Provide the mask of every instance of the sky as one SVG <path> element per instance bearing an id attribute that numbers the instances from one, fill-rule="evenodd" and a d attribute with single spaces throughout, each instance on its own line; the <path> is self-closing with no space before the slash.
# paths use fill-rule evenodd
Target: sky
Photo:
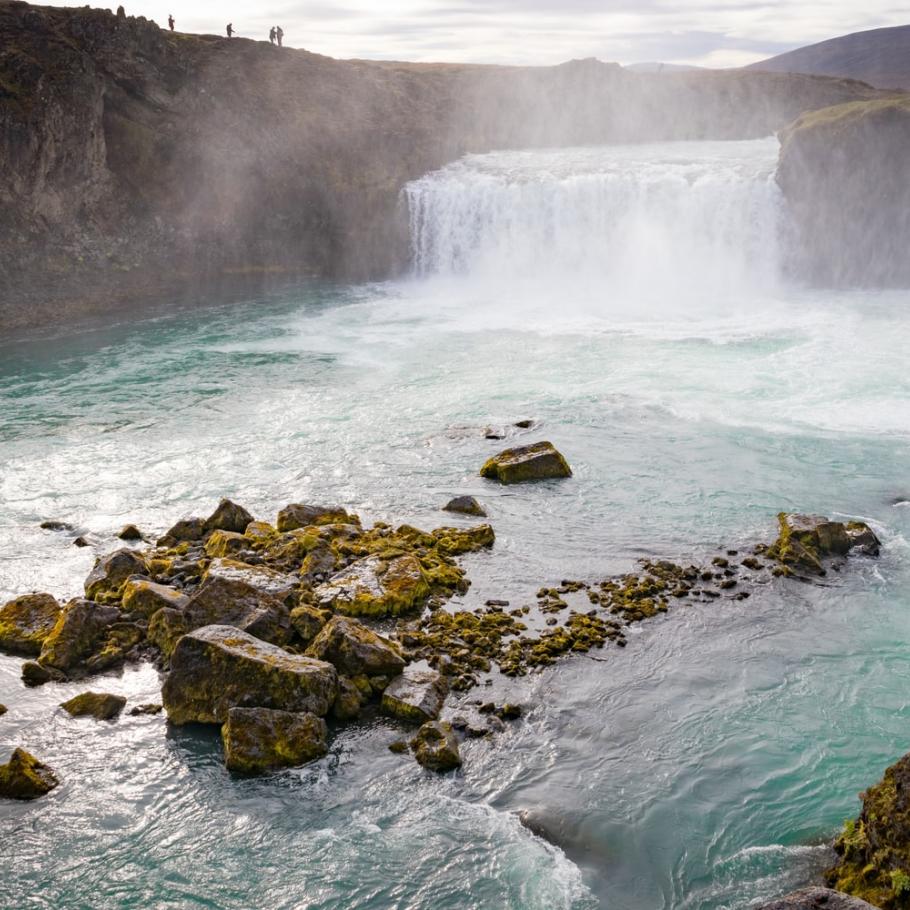
<path id="1" fill-rule="evenodd" d="M 285 32 L 285 44 L 338 58 L 354 58 L 551 65 L 573 59 L 592 57 L 624 64 L 654 61 L 715 67 L 742 66 L 785 51 L 848 32 L 908 23 L 910 11 L 897 0 L 674 0 L 339 0 L 258 0 L 254 3 L 232 0 L 123 0 L 129 15 L 143 15 L 163 25 L 171 12 L 180 31 L 222 34 L 228 20 L 242 37 L 266 38 L 270 25 L 280 24 Z M 84 5 L 66 0 L 53 5 Z"/>

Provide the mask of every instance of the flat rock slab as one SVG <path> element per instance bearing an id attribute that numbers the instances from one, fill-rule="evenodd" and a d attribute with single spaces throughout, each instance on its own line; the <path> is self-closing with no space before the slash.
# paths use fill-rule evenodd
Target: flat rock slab
<path id="1" fill-rule="evenodd" d="M 406 722 L 422 724 L 438 718 L 448 692 L 448 686 L 444 678 L 437 671 L 409 666 L 384 689 L 381 705 L 383 712 Z"/>
<path id="2" fill-rule="evenodd" d="M 315 589 L 315 594 L 320 605 L 333 608 L 338 612 L 350 615 L 381 616 L 398 615 L 419 606 L 429 594 L 430 588 L 419 560 L 414 555 L 407 554 L 386 559 L 374 554 L 358 560 L 334 575 L 326 582 Z"/>
<path id="3" fill-rule="evenodd" d="M 226 765 L 230 771 L 248 774 L 255 774 L 278 769 L 298 766 L 327 754 L 327 728 L 324 720 L 311 713 L 296 713 L 272 709 L 233 707 L 228 712 L 228 719 L 221 729 Z"/>
<path id="4" fill-rule="evenodd" d="M 793 892 L 778 899 L 758 906 L 755 910 L 875 910 L 874 906 L 859 899 L 831 889 L 820 887 L 810 887 Z"/>
<path id="5" fill-rule="evenodd" d="M 180 638 L 171 658 L 171 669 L 162 688 L 163 703 L 170 721 L 176 724 L 199 723 L 225 723 L 231 707 L 262 707 L 294 712 L 310 712 L 321 717 L 328 713 L 335 699 L 337 688 L 337 673 L 332 665 L 312 658 L 291 654 L 231 626 L 213 625 L 196 630 Z"/>
<path id="6" fill-rule="evenodd" d="M 487 461 L 479 471 L 483 477 L 496 480 L 503 484 L 510 484 L 540 480 L 572 477 L 572 472 L 566 460 L 550 442 L 546 441 L 505 450 Z"/>
<path id="7" fill-rule="evenodd" d="M 206 578 L 218 578 L 230 581 L 240 581 L 282 602 L 289 594 L 294 592 L 298 584 L 297 578 L 275 571 L 264 566 L 254 566 L 241 561 L 224 558 L 217 558 L 212 560 L 206 572 Z"/>

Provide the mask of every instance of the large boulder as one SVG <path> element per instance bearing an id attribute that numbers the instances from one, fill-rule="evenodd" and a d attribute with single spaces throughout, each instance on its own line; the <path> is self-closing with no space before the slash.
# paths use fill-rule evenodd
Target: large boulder
<path id="1" fill-rule="evenodd" d="M 862 810 L 858 819 L 847 822 L 834 847 L 839 857 L 837 864 L 826 873 L 827 883 L 832 887 L 886 910 L 897 910 L 905 905 L 910 892 L 910 753 L 886 770 L 882 781 L 861 794 Z"/>
<path id="2" fill-rule="evenodd" d="M 754 910 L 876 910 L 871 905 L 864 901 L 831 889 L 820 887 L 809 887 L 791 893 L 769 902 L 758 905 Z"/>
<path id="3" fill-rule="evenodd" d="M 175 588 L 154 582 L 147 578 L 139 577 L 129 577 L 122 587 L 122 605 L 124 612 L 148 619 L 159 610 L 166 608 L 181 610 L 186 608 L 190 599 L 187 595 Z"/>
<path id="4" fill-rule="evenodd" d="M 226 765 L 229 770 L 240 773 L 255 774 L 287 767 L 298 766 L 325 755 L 327 751 L 327 728 L 324 719 L 311 713 L 296 713 L 259 707 L 253 708 L 233 707 L 227 713 L 227 719 L 221 730 Z"/>
<path id="5" fill-rule="evenodd" d="M 278 513 L 276 525 L 279 532 L 283 533 L 305 527 L 332 524 L 359 524 L 360 520 L 358 516 L 350 514 L 341 507 L 329 507 L 311 504 L 290 504 Z"/>
<path id="6" fill-rule="evenodd" d="M 122 548 L 97 560 L 84 585 L 86 597 L 91 600 L 108 601 L 120 599 L 123 584 L 132 576 L 149 576 L 148 567 L 143 557 L 138 553 L 128 548 Z"/>
<path id="7" fill-rule="evenodd" d="M 307 655 L 333 664 L 340 673 L 349 676 L 393 676 L 401 673 L 406 664 L 399 650 L 394 643 L 369 629 L 357 620 L 343 616 L 335 616 L 327 622 L 307 650 Z"/>
<path id="8" fill-rule="evenodd" d="M 377 617 L 401 614 L 421 605 L 430 592 L 430 586 L 419 560 L 410 553 L 385 558 L 380 555 L 371 555 L 362 558 L 336 573 L 327 581 L 314 589 L 318 604 L 348 615 Z"/>
<path id="9" fill-rule="evenodd" d="M 187 633 L 178 642 L 171 658 L 171 668 L 162 690 L 163 702 L 172 723 L 224 723 L 231 707 L 264 707 L 293 712 L 310 712 L 323 717 L 334 703 L 337 687 L 337 673 L 332 665 L 312 658 L 291 654 L 230 626 L 212 625 Z"/>
<path id="10" fill-rule="evenodd" d="M 0 609 L 0 650 L 28 656 L 37 656 L 40 652 L 43 643 L 53 629 L 63 608 L 51 594 L 36 593 L 21 596 L 9 602 Z"/>
<path id="11" fill-rule="evenodd" d="M 191 630 L 190 624 L 185 610 L 169 608 L 161 608 L 150 619 L 147 632 L 147 638 L 150 643 L 159 649 L 166 663 L 170 658 L 178 641 Z"/>
<path id="12" fill-rule="evenodd" d="M 545 441 L 530 445 L 508 449 L 489 459 L 483 466 L 480 472 L 483 477 L 496 480 L 503 484 L 511 484 L 529 481 L 571 477 L 572 472 L 566 460 L 550 442 Z"/>
<path id="13" fill-rule="evenodd" d="M 251 565 L 241 561 L 224 558 L 217 558 L 212 560 L 206 572 L 206 578 L 218 578 L 230 581 L 239 581 L 279 600 L 283 601 L 296 590 L 298 579 L 292 576 L 281 573 L 264 566 Z"/>
<path id="14" fill-rule="evenodd" d="M 422 725 L 410 744 L 417 761 L 427 769 L 442 773 L 453 770 L 462 764 L 457 740 L 453 727 L 448 722 L 432 721 Z"/>
<path id="15" fill-rule="evenodd" d="M 59 785 L 59 781 L 52 769 L 21 748 L 16 748 L 7 764 L 0 766 L 0 798 L 27 800 L 35 799 L 46 794 Z"/>
<path id="16" fill-rule="evenodd" d="M 215 624 L 233 626 L 263 640 L 276 644 L 286 644 L 290 634 L 290 624 L 289 611 L 282 603 L 260 590 L 244 582 L 215 576 L 208 578 L 193 595 L 184 611 L 187 630 Z"/>
<path id="17" fill-rule="evenodd" d="M 438 718 L 448 692 L 448 686 L 444 677 L 438 672 L 413 665 L 406 668 L 402 674 L 395 678 L 383 692 L 381 706 L 384 713 L 409 723 L 421 724 Z"/>
<path id="18" fill-rule="evenodd" d="M 110 628 L 120 616 L 119 610 L 114 607 L 101 605 L 87 599 L 74 599 L 63 608 L 52 631 L 44 641 L 38 660 L 38 664 L 67 673 L 76 670 L 100 648 Z"/>
<path id="19" fill-rule="evenodd" d="M 243 534 L 247 526 L 255 519 L 246 509 L 227 499 L 223 499 L 213 513 L 205 522 L 205 530 L 209 532 L 218 530 L 240 534 Z"/>
<path id="20" fill-rule="evenodd" d="M 99 720 L 113 720 L 121 713 L 127 701 L 125 697 L 108 693 L 85 692 L 61 704 L 61 708 L 73 717 L 92 717 Z"/>

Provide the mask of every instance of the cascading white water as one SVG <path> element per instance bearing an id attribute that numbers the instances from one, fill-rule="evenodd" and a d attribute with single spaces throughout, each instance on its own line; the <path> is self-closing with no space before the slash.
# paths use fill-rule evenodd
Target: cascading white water
<path id="1" fill-rule="evenodd" d="M 601 294 L 641 302 L 670 295 L 721 298 L 746 291 L 771 291 L 780 279 L 782 198 L 774 179 L 778 147 L 775 139 L 743 142 L 678 143 L 493 153 L 468 157 L 407 185 L 415 273 L 422 277 L 466 276 L 487 283 L 503 280 L 547 287 L 572 285 L 581 281 Z"/>

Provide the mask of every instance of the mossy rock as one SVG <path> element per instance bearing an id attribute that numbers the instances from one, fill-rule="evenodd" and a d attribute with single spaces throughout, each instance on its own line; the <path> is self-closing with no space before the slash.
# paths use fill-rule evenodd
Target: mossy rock
<path id="1" fill-rule="evenodd" d="M 487 513 L 475 497 L 467 495 L 452 498 L 443 508 L 444 511 L 476 517 L 486 517 Z"/>
<path id="2" fill-rule="evenodd" d="M 448 693 L 448 686 L 444 677 L 436 671 L 409 665 L 404 672 L 393 680 L 383 692 L 381 705 L 383 713 L 408 723 L 421 724 L 438 718 Z"/>
<path id="3" fill-rule="evenodd" d="M 0 650 L 15 654 L 30 656 L 37 656 L 40 652 L 43 643 L 53 629 L 63 608 L 51 594 L 36 593 L 21 596 L 7 603 L 0 611 Z"/>
<path id="4" fill-rule="evenodd" d="M 231 707 L 264 707 L 293 712 L 310 712 L 323 717 L 333 705 L 337 690 L 337 674 L 332 664 L 293 654 L 229 626 L 213 625 L 186 634 L 178 642 L 171 658 L 171 668 L 162 689 L 163 702 L 169 718 L 175 724 L 198 723 L 224 723 Z"/>
<path id="5" fill-rule="evenodd" d="M 240 533 L 221 530 L 216 530 L 211 533 L 205 545 L 205 553 L 211 558 L 226 557 L 238 554 L 250 548 L 250 541 L 244 534 Z"/>
<path id="6" fill-rule="evenodd" d="M 213 513 L 205 520 L 204 527 L 206 532 L 223 531 L 242 535 L 248 526 L 255 518 L 244 508 L 228 499 L 222 499 Z"/>
<path id="7" fill-rule="evenodd" d="M 53 770 L 23 749 L 16 748 L 7 764 L 0 766 L 0 798 L 30 800 L 43 796 L 59 785 L 59 781 Z"/>
<path id="8" fill-rule="evenodd" d="M 295 591 L 298 585 L 298 578 L 282 573 L 261 565 L 253 565 L 237 560 L 225 558 L 214 558 L 205 572 L 205 578 L 219 578 L 231 581 L 240 581 L 282 602 L 286 601 Z"/>
<path id="9" fill-rule="evenodd" d="M 280 645 L 288 642 L 291 633 L 289 612 L 281 601 L 242 581 L 216 576 L 208 577 L 193 595 L 183 613 L 188 628 L 192 629 L 215 624 L 233 626 L 265 641 Z"/>
<path id="10" fill-rule="evenodd" d="M 191 630 L 188 619 L 184 611 L 171 608 L 161 608 L 150 618 L 147 635 L 148 641 L 153 645 L 158 648 L 166 662 L 168 662 L 178 641 Z"/>
<path id="11" fill-rule="evenodd" d="M 58 670 L 43 666 L 36 661 L 30 661 L 23 662 L 21 669 L 21 677 L 24 685 L 28 687 L 36 687 L 51 682 L 65 682 L 67 678 L 66 674 Z"/>
<path id="12" fill-rule="evenodd" d="M 130 577 L 124 584 L 122 590 L 122 605 L 124 612 L 148 619 L 160 609 L 167 608 L 180 610 L 185 609 L 189 602 L 189 597 L 181 591 L 169 586 L 159 584 L 147 578 L 137 577 Z"/>
<path id="13" fill-rule="evenodd" d="M 381 675 L 396 676 L 405 668 L 405 662 L 398 648 L 393 642 L 371 630 L 356 620 L 345 616 L 335 616 L 327 622 L 306 651 L 307 655 L 333 664 L 340 673 L 351 677 L 361 675 L 372 677 Z"/>
<path id="14" fill-rule="evenodd" d="M 86 598 L 100 602 L 117 602 L 120 598 L 123 585 L 132 576 L 148 576 L 149 572 L 145 559 L 136 551 L 126 548 L 122 548 L 97 560 L 84 585 Z"/>
<path id="15" fill-rule="evenodd" d="M 330 507 L 311 504 L 303 504 L 295 503 L 287 506 L 278 513 L 276 524 L 278 531 L 282 533 L 305 527 L 332 524 L 360 524 L 359 516 L 350 514 L 345 509 L 338 507 Z"/>
<path id="16" fill-rule="evenodd" d="M 384 558 L 379 555 L 366 556 L 338 572 L 314 591 L 318 604 L 348 615 L 380 617 L 401 614 L 412 610 L 421 605 L 430 594 L 430 585 L 420 561 L 416 556 L 407 553 Z"/>
<path id="17" fill-rule="evenodd" d="M 317 608 L 307 604 L 302 604 L 292 610 L 290 614 L 291 625 L 297 637 L 297 642 L 305 647 L 310 645 L 331 617 L 330 611 Z"/>
<path id="18" fill-rule="evenodd" d="M 483 477 L 496 480 L 503 484 L 512 484 L 524 482 L 572 477 L 572 472 L 566 460 L 550 442 L 545 441 L 530 445 L 508 449 L 488 460 L 481 469 L 480 473 Z"/>
<path id="19" fill-rule="evenodd" d="M 355 683 L 348 677 L 340 676 L 337 696 L 331 712 L 337 721 L 348 721 L 356 719 L 360 714 L 365 698 Z"/>
<path id="20" fill-rule="evenodd" d="M 433 531 L 433 535 L 438 552 L 450 556 L 461 555 L 492 547 L 495 541 L 495 535 L 492 527 L 488 523 L 466 529 L 440 528 Z"/>
<path id="21" fill-rule="evenodd" d="M 119 716 L 126 704 L 127 699 L 122 696 L 106 693 L 85 692 L 61 704 L 62 708 L 73 717 L 92 717 L 98 720 L 112 720 Z"/>
<path id="22" fill-rule="evenodd" d="M 120 611 L 114 607 L 101 605 L 89 600 L 76 599 L 69 602 L 62 610 L 53 629 L 44 641 L 38 660 L 38 664 L 70 674 L 80 669 L 81 665 L 94 654 L 105 638 L 109 627 L 120 617 Z"/>
<path id="23" fill-rule="evenodd" d="M 143 539 L 143 533 L 133 524 L 126 524 L 117 535 L 119 539 L 130 542 L 135 542 Z"/>
<path id="24" fill-rule="evenodd" d="M 256 774 L 288 767 L 296 767 L 323 756 L 327 753 L 327 728 L 324 719 L 311 713 L 296 713 L 258 707 L 250 708 L 234 707 L 227 711 L 227 719 L 221 728 L 226 767 L 235 773 Z"/>
<path id="25" fill-rule="evenodd" d="M 462 762 L 455 732 L 451 724 L 440 721 L 432 721 L 422 725 L 410 744 L 418 763 L 430 770 L 441 773 L 453 770 L 461 766 Z"/>

